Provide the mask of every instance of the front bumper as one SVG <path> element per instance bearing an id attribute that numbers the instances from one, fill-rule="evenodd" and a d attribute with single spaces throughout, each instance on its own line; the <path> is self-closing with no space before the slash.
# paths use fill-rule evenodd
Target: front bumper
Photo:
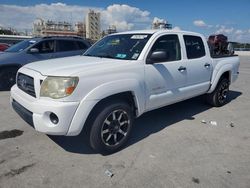
<path id="1" fill-rule="evenodd" d="M 10 101 L 15 111 L 28 123 L 34 127 L 37 131 L 52 135 L 67 135 L 73 118 L 77 109 L 79 105 L 79 102 L 63 102 L 50 100 L 38 99 L 31 96 L 22 91 L 15 85 L 11 88 L 11 96 Z M 52 113 L 56 114 L 59 120 L 57 124 L 52 123 L 50 116 L 51 112 Z"/>

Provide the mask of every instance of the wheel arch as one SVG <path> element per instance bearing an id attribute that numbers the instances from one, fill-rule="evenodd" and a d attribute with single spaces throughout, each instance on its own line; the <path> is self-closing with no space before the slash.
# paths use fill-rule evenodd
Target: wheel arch
<path id="1" fill-rule="evenodd" d="M 124 79 L 120 80 L 117 80 L 109 82 L 106 82 L 94 88 L 85 95 L 80 102 L 67 133 L 68 136 L 78 135 L 79 133 L 83 131 L 87 121 L 93 113 L 93 109 L 96 109 L 97 105 L 99 105 L 104 102 L 110 100 L 118 99 L 126 101 L 132 105 L 134 109 L 134 115 L 137 117 L 141 115 L 144 111 L 145 107 L 145 100 L 144 85 L 135 79 Z"/>
<path id="2" fill-rule="evenodd" d="M 220 68 L 221 69 L 217 72 L 216 76 L 214 76 L 212 77 L 211 86 L 208 92 L 206 93 L 212 93 L 215 89 L 221 78 L 227 78 L 229 81 L 229 85 L 231 82 L 231 76 L 232 66 L 230 65 L 225 65 L 224 67 Z"/>

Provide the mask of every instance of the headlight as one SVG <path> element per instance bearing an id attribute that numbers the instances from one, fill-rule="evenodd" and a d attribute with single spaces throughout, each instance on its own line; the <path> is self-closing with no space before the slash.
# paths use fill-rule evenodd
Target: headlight
<path id="1" fill-rule="evenodd" d="M 41 86 L 40 95 L 42 97 L 49 97 L 55 99 L 63 98 L 72 94 L 78 83 L 79 79 L 78 77 L 55 77 L 49 76 L 43 81 Z"/>

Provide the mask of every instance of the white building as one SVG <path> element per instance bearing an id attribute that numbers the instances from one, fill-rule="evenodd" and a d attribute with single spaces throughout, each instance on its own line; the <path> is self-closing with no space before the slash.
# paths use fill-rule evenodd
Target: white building
<path id="1" fill-rule="evenodd" d="M 100 39 L 101 35 L 101 27 L 100 18 L 100 14 L 99 12 L 95 12 L 92 10 L 90 10 L 86 17 L 86 38 L 90 39 L 95 41 Z"/>
<path id="2" fill-rule="evenodd" d="M 152 29 L 172 29 L 172 24 L 169 24 L 168 21 L 164 20 L 165 19 L 160 19 L 155 17 L 152 23 Z"/>
<path id="3" fill-rule="evenodd" d="M 70 36 L 77 36 L 77 32 L 74 31 L 72 26 L 73 25 L 67 22 L 57 22 L 51 21 L 49 20 L 45 21 L 42 19 L 38 18 L 38 20 L 37 18 L 33 24 L 33 35 L 36 36 L 47 36 L 60 35 L 65 36 L 63 35 Z"/>

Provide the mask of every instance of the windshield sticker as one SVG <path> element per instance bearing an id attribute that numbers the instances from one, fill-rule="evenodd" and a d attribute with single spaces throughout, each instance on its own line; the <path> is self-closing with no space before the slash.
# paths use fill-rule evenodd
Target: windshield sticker
<path id="1" fill-rule="evenodd" d="M 117 53 L 116 58 L 121 58 L 122 59 L 126 58 L 127 55 L 125 54 L 118 54 Z"/>
<path id="2" fill-rule="evenodd" d="M 132 59 L 137 59 L 139 55 L 139 53 L 134 53 L 132 57 Z"/>
<path id="3" fill-rule="evenodd" d="M 148 35 L 134 35 L 130 38 L 133 39 L 143 39 L 147 38 Z"/>
<path id="4" fill-rule="evenodd" d="M 36 43 L 36 41 L 32 40 L 28 41 L 31 43 Z"/>

